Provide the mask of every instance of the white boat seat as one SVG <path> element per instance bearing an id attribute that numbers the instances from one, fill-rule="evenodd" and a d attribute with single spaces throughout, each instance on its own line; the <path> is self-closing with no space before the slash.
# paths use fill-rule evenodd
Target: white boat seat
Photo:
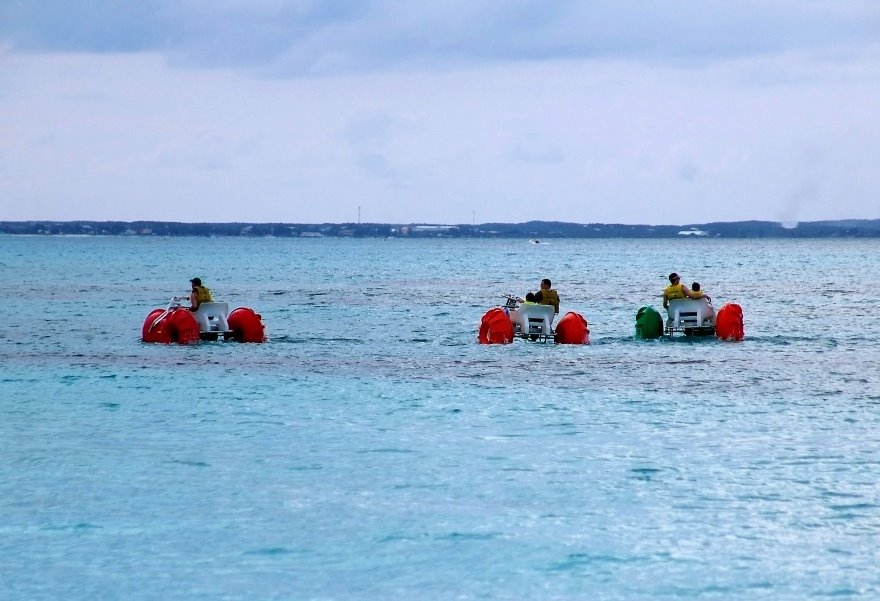
<path id="1" fill-rule="evenodd" d="M 715 314 L 714 309 L 707 299 L 702 298 L 700 299 L 675 299 L 669 301 L 668 315 L 669 319 L 666 326 L 673 328 L 691 328 L 715 326 Z"/>
<path id="2" fill-rule="evenodd" d="M 229 327 L 227 322 L 228 308 L 228 303 L 210 302 L 212 303 L 201 303 L 198 308 L 193 314 L 197 320 L 201 332 L 229 332 Z"/>
<path id="3" fill-rule="evenodd" d="M 555 310 L 552 305 L 524 304 L 514 311 L 510 311 L 510 319 L 517 329 L 517 333 L 524 335 L 530 335 L 549 336 L 553 335 L 552 327 L 552 322 L 555 316 Z"/>

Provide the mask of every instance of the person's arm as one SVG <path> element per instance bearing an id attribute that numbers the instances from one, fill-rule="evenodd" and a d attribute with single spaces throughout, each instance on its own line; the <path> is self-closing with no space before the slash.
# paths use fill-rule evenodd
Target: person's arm
<path id="1" fill-rule="evenodd" d="M 668 310 L 669 303 L 667 294 L 665 290 L 663 291 L 662 298 L 663 308 Z"/>
<path id="2" fill-rule="evenodd" d="M 681 289 L 684 294 L 686 297 L 691 299 L 695 298 L 694 293 L 689 290 L 686 286 L 682 284 Z"/>
<path id="3" fill-rule="evenodd" d="M 190 295 L 190 301 L 191 305 L 190 310 L 195 312 L 198 308 L 199 304 L 197 291 L 193 288 Z"/>

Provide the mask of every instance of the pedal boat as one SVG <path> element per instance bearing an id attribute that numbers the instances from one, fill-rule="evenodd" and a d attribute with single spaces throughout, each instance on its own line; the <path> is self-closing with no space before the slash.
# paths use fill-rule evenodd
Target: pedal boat
<path id="1" fill-rule="evenodd" d="M 201 303 L 196 311 L 192 311 L 180 304 L 189 297 L 172 297 L 166 309 L 155 309 L 147 316 L 142 329 L 142 339 L 146 342 L 192 344 L 200 340 L 215 341 L 219 339 L 243 342 L 266 342 L 265 329 L 260 316 L 249 308 L 241 307 L 229 312 L 228 304 L 224 302 Z"/>
<path id="2" fill-rule="evenodd" d="M 587 322 L 579 313 L 569 312 L 564 315 L 553 329 L 553 322 L 556 314 L 554 306 L 526 303 L 516 296 L 502 295 L 506 300 L 504 305 L 489 310 L 482 318 L 477 340 L 482 344 L 507 344 L 518 338 L 536 342 L 545 342 L 550 341 L 560 344 L 589 344 L 589 330 Z"/>

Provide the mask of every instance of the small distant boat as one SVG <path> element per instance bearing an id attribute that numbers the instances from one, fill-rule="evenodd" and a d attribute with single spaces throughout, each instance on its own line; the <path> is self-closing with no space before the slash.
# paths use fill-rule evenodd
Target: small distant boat
<path id="1" fill-rule="evenodd" d="M 529 242 L 533 244 L 541 244 L 542 242 L 538 239 L 530 239 Z"/>

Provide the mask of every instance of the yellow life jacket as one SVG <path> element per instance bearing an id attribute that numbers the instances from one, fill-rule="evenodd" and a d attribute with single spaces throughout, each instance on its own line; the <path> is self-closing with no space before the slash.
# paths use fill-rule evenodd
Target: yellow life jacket
<path id="1" fill-rule="evenodd" d="M 705 293 L 702 291 L 695 291 L 691 290 L 692 294 L 691 298 L 701 298 L 705 297 Z"/>
<path id="2" fill-rule="evenodd" d="M 197 295 L 197 300 L 199 304 L 207 302 L 213 302 L 210 291 L 207 287 L 201 286 L 197 286 L 193 288 Z"/>
<path id="3" fill-rule="evenodd" d="M 545 305 L 550 305 L 554 306 L 555 312 L 558 313 L 560 300 L 558 295 L 556 291 L 551 289 L 546 290 L 541 290 L 540 293 L 541 295 L 540 304 Z"/>
<path id="4" fill-rule="evenodd" d="M 683 291 L 683 284 L 679 283 L 680 284 L 672 284 L 666 287 L 664 291 L 665 298 L 669 300 L 682 299 L 687 298 Z"/>

